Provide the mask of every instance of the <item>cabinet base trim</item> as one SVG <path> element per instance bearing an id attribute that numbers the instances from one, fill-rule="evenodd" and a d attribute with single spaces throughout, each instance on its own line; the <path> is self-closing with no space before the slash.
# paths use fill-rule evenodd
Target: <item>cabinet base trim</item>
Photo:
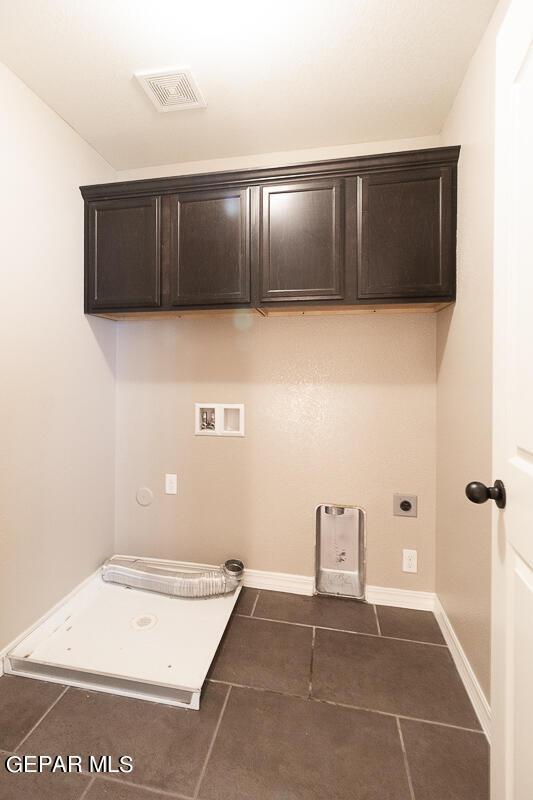
<path id="1" fill-rule="evenodd" d="M 369 314 L 436 313 L 452 304 L 452 301 L 428 303 L 363 305 L 327 307 L 294 307 L 274 308 L 266 307 L 244 309 L 240 308 L 208 309 L 183 309 L 171 311 L 109 312 L 94 312 L 90 315 L 117 321 L 147 320 L 151 318 L 162 319 L 197 318 L 208 316 L 231 316 L 247 314 L 256 315 L 263 317 L 278 316 L 304 316 L 356 314 Z"/>

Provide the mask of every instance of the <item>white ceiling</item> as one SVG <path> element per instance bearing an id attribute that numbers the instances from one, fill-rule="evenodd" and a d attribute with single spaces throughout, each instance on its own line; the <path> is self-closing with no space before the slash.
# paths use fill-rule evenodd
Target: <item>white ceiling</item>
<path id="1" fill-rule="evenodd" d="M 438 133 L 497 0 L 211 0 L 0 0 L 0 58 L 117 169 L 427 135 Z M 208 104 L 207 109 L 158 114 L 132 75 L 136 71 L 170 69 L 190 65 Z"/>

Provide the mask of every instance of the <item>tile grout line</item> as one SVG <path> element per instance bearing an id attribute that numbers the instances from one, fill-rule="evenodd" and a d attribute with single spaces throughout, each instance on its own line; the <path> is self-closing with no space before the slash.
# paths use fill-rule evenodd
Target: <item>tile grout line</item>
<path id="1" fill-rule="evenodd" d="M 316 628 L 313 626 L 312 633 L 311 651 L 310 664 L 309 687 L 309 698 L 311 698 L 312 694 L 313 669 L 314 663 L 314 653 L 316 632 Z"/>
<path id="2" fill-rule="evenodd" d="M 37 728 L 50 712 L 62 698 L 65 695 L 69 688 L 67 685 L 59 695 L 39 719 L 33 726 L 26 734 L 15 748 L 16 753 L 24 743 L 29 737 Z"/>
<path id="3" fill-rule="evenodd" d="M 416 800 L 414 790 L 413 784 L 404 741 L 403 735 L 401 727 L 400 719 L 397 715 L 396 720 L 403 756 L 404 764 L 408 782 L 411 798 L 411 800 Z"/>
<path id="4" fill-rule="evenodd" d="M 346 708 L 378 714 L 390 717 L 396 717 L 400 719 L 426 724 L 430 724 L 468 732 L 484 735 L 483 729 L 476 729 L 439 721 L 407 716 L 407 715 L 384 711 L 367 707 L 347 704 L 314 697 L 310 698 L 316 702 L 323 703 Z"/>
<path id="5" fill-rule="evenodd" d="M 197 800 L 200 790 L 201 785 L 205 775 L 210 757 L 219 731 L 224 713 L 227 706 L 232 688 L 232 685 L 230 684 L 220 712 L 206 756 L 193 794 L 193 800 Z"/>
<path id="6" fill-rule="evenodd" d="M 449 649 L 446 644 L 409 639 L 359 631 L 353 631 L 345 629 L 334 628 L 306 623 L 301 623 L 283 620 L 253 616 L 254 620 L 271 622 L 275 623 L 301 627 L 311 628 L 360 636 L 364 636 L 395 641 L 399 641 L 436 647 L 448 650 Z M 233 616 L 248 618 L 252 618 L 251 615 L 245 615 L 237 613 Z"/>
<path id="7" fill-rule="evenodd" d="M 109 782 L 118 784 L 132 789 L 139 789 L 154 794 L 153 796 L 174 798 L 176 800 L 194 800 L 191 796 L 152 787 L 148 785 L 136 783 L 132 781 L 127 781 L 118 777 L 112 776 L 107 773 L 94 775 L 94 781 L 99 783 L 108 781 Z"/>
<path id="8" fill-rule="evenodd" d="M 251 612 L 249 616 L 252 617 L 253 617 L 257 606 L 260 594 L 260 591 L 257 591 L 257 595 L 254 602 Z"/>
<path id="9" fill-rule="evenodd" d="M 374 611 L 377 628 L 379 636 L 382 636 L 381 626 L 380 625 L 378 613 L 376 604 L 374 604 Z"/>
<path id="10" fill-rule="evenodd" d="M 484 735 L 483 729 L 477 729 L 434 720 L 430 720 L 422 718 L 413 717 L 393 712 L 389 712 L 362 706 L 358 706 L 320 698 L 313 696 L 307 697 L 303 695 L 293 694 L 269 688 L 265 688 L 210 678 L 207 680 L 212 683 L 229 686 L 236 688 L 262 692 L 269 692 L 278 695 L 306 701 L 311 701 L 354 710 L 407 720 L 424 724 L 430 724 L 467 732 Z"/>
<path id="11" fill-rule="evenodd" d="M 87 796 L 91 788 L 95 782 L 96 780 L 96 776 L 93 776 L 88 782 L 82 793 L 79 797 L 78 800 L 84 800 Z"/>
<path id="12" fill-rule="evenodd" d="M 208 681 L 212 683 L 228 686 L 239 689 L 244 689 L 261 692 L 268 692 L 284 697 L 302 700 L 309 700 L 315 698 L 310 698 L 308 694 L 293 694 L 269 688 L 255 687 L 250 685 L 220 680 L 219 679 L 209 678 Z"/>

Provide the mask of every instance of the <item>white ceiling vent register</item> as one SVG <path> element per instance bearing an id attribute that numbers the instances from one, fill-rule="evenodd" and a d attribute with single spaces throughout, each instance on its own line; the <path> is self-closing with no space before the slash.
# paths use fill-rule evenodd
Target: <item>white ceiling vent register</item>
<path id="1" fill-rule="evenodd" d="M 189 68 L 180 68 L 175 70 L 153 73 L 136 73 L 135 76 L 154 105 L 159 112 L 165 112 L 201 108 L 205 108 L 207 104 Z"/>

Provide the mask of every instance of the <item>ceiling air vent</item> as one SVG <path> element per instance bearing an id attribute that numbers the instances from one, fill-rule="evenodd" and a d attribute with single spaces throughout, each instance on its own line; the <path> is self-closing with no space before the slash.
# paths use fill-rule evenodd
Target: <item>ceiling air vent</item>
<path id="1" fill-rule="evenodd" d="M 170 71 L 151 73 L 136 73 L 135 76 L 146 93 L 158 111 L 163 112 L 204 108 L 207 104 L 189 68 L 180 68 Z"/>

